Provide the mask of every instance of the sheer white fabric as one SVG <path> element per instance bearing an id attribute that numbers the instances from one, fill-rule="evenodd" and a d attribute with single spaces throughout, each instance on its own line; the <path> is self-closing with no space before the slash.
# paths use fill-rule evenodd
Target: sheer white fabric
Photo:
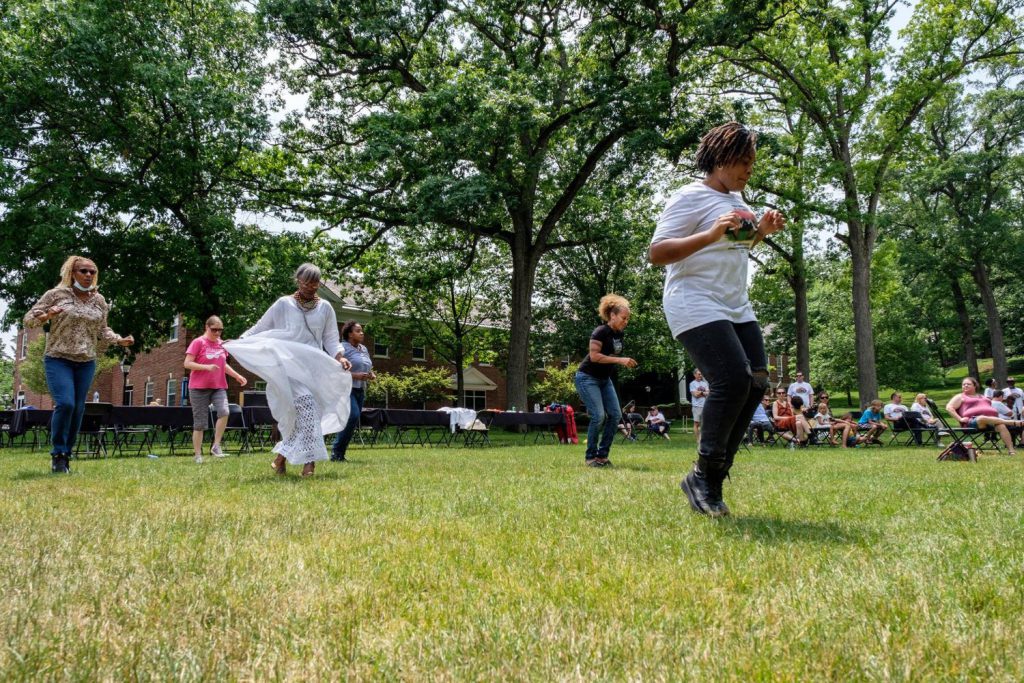
<path id="1" fill-rule="evenodd" d="M 321 341 L 326 346 L 333 339 L 334 354 L 339 350 L 337 324 L 333 309 L 323 301 L 315 311 L 303 313 L 293 301 L 285 297 L 276 301 L 258 323 L 236 340 L 223 343 L 224 347 L 237 362 L 266 381 L 268 405 L 277 423 L 283 439 L 272 449 L 294 465 L 329 459 L 322 435 L 341 431 L 347 421 L 350 408 L 351 374 L 321 348 Z M 303 320 L 302 315 L 308 316 L 309 330 Z"/>

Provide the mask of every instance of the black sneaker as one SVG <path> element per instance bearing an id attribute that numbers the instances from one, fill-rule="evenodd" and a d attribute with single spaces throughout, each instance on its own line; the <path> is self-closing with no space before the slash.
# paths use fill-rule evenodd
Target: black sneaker
<path id="1" fill-rule="evenodd" d="M 686 495 L 693 511 L 711 517 L 723 516 L 717 504 L 720 500 L 715 500 L 708 480 L 696 467 L 681 481 L 680 486 Z"/>
<path id="2" fill-rule="evenodd" d="M 58 455 L 52 456 L 51 465 L 51 471 L 54 473 L 68 474 L 71 472 L 69 464 L 69 456 L 65 454 Z"/>
<path id="3" fill-rule="evenodd" d="M 347 462 L 346 456 L 342 455 L 332 455 L 330 458 L 331 461 L 340 462 Z"/>
<path id="4" fill-rule="evenodd" d="M 613 465 L 613 463 L 607 458 L 598 458 L 597 461 L 601 466 L 608 467 Z"/>
<path id="5" fill-rule="evenodd" d="M 587 459 L 585 463 L 587 467 L 602 467 L 607 466 L 600 461 L 596 459 Z"/>

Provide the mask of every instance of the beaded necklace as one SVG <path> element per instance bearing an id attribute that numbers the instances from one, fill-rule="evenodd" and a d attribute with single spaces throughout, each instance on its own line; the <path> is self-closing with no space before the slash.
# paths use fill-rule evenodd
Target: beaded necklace
<path id="1" fill-rule="evenodd" d="M 305 311 L 312 311 L 318 306 L 320 298 L 315 294 L 312 299 L 308 301 L 301 299 L 297 291 L 293 296 L 300 308 L 301 308 Z"/>

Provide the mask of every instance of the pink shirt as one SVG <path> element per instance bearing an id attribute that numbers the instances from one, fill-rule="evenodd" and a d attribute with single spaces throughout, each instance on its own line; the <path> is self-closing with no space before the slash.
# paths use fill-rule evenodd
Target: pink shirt
<path id="1" fill-rule="evenodd" d="M 960 417 L 967 418 L 986 416 L 996 417 L 999 415 L 990 400 L 982 396 L 967 397 L 965 394 L 962 398 L 962 402 L 958 410 Z"/>
<path id="2" fill-rule="evenodd" d="M 194 362 L 205 365 L 212 364 L 219 366 L 217 371 L 202 371 L 192 370 L 188 387 L 196 389 L 227 389 L 227 383 L 225 370 L 227 353 L 219 341 L 210 341 L 203 336 L 199 336 L 191 342 L 186 352 L 194 356 Z"/>

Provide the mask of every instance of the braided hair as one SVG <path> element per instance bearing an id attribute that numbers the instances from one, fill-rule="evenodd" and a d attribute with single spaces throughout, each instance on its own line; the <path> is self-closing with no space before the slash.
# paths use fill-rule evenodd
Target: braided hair
<path id="1" fill-rule="evenodd" d="M 725 166 L 744 161 L 752 157 L 754 153 L 757 134 L 736 122 L 730 122 L 711 129 L 702 138 L 697 151 L 695 160 L 698 169 L 706 174 L 710 174 L 716 167 Z"/>

